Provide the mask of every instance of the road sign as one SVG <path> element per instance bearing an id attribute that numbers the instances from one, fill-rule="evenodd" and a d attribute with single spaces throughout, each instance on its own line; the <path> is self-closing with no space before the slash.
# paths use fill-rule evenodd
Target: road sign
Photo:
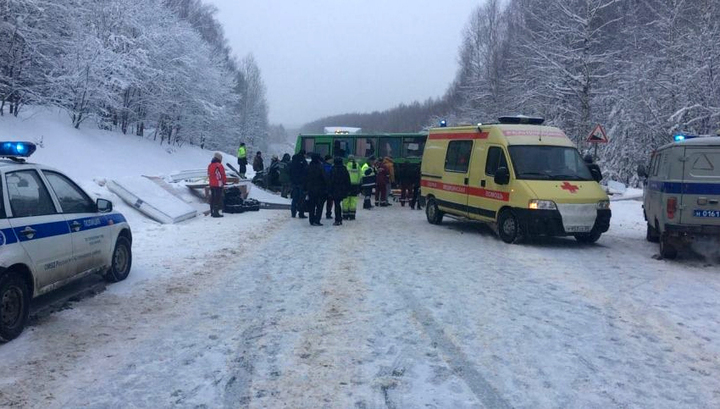
<path id="1" fill-rule="evenodd" d="M 609 141 L 606 133 L 603 127 L 599 123 L 588 136 L 586 140 L 589 143 L 608 143 Z"/>

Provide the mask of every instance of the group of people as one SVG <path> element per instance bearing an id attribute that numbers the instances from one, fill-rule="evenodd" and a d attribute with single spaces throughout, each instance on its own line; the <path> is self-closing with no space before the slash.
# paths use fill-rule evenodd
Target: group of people
<path id="1" fill-rule="evenodd" d="M 247 157 L 247 150 L 246 146 L 244 142 L 242 142 L 239 147 L 237 153 L 237 160 L 239 168 L 239 176 L 242 178 L 246 178 L 246 174 L 248 162 Z M 264 160 L 260 151 L 257 151 L 253 161 L 252 167 L 255 172 L 260 172 L 264 170 Z M 277 159 L 277 157 L 273 157 L 273 159 Z"/>
<path id="2" fill-rule="evenodd" d="M 351 154 L 348 159 L 348 163 L 344 165 L 342 157 L 334 158 L 328 155 L 323 159 L 319 154 L 313 153 L 309 165 L 306 160 L 306 152 L 302 150 L 292 157 L 288 168 L 291 185 L 291 217 L 308 218 L 311 226 L 322 226 L 321 219 L 325 208 L 326 219 L 332 219 L 334 210 L 334 226 L 342 225 L 343 220 L 354 220 L 356 214 L 357 196 L 360 191 L 361 175 L 361 167 Z"/>

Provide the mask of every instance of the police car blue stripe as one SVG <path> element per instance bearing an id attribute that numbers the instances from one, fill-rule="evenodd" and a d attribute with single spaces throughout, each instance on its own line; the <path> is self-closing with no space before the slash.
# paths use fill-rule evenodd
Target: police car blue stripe
<path id="1" fill-rule="evenodd" d="M 21 243 L 22 242 L 57 236 L 70 233 L 70 229 L 68 223 L 65 221 L 60 221 L 58 222 L 53 222 L 40 224 L 28 225 L 13 228 L 14 232 Z M 35 231 L 30 237 L 21 232 L 28 227 Z"/>
<path id="2" fill-rule="evenodd" d="M 116 213 L 114 214 L 110 214 L 105 216 L 105 217 L 109 222 L 110 220 L 113 221 L 115 223 L 122 223 L 126 222 L 126 221 L 125 217 L 121 214 Z"/>
<path id="3" fill-rule="evenodd" d="M 18 239 L 13 229 L 11 228 L 8 228 L 0 230 L 0 245 L 14 244 L 14 243 L 18 242 Z"/>
<path id="4" fill-rule="evenodd" d="M 665 193 L 676 194 L 710 195 L 720 195 L 720 184 L 714 183 L 690 183 L 652 181 L 648 183 L 648 188 L 651 190 L 657 191 Z"/>

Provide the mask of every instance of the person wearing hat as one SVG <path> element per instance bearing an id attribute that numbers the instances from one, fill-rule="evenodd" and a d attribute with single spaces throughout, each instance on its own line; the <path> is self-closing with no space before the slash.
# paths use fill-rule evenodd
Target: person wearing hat
<path id="1" fill-rule="evenodd" d="M 376 176 L 374 168 L 375 160 L 375 156 L 370 156 L 365 164 L 361 167 L 362 187 L 364 199 L 363 206 L 364 209 L 372 209 L 371 199 L 373 188 L 376 182 Z"/>
<path id="2" fill-rule="evenodd" d="M 325 199 L 327 195 L 327 182 L 328 178 L 324 170 L 322 157 L 318 153 L 313 153 L 311 162 L 307 168 L 307 175 L 305 183 L 305 189 L 308 197 L 306 209 L 309 211 L 309 221 L 311 226 L 322 226 L 321 220 Z"/>
<path id="3" fill-rule="evenodd" d="M 248 161 L 247 160 L 247 151 L 244 142 L 241 142 L 238 150 L 237 155 L 239 170 L 239 176 L 244 179 L 246 178 L 245 173 L 246 173 Z"/>
<path id="4" fill-rule="evenodd" d="M 355 220 L 357 204 L 357 195 L 359 194 L 362 181 L 362 177 L 361 168 L 353 155 L 349 155 L 346 167 L 350 180 L 350 189 L 348 194 L 342 202 L 342 207 L 343 219 L 350 220 Z"/>
<path id="5" fill-rule="evenodd" d="M 216 151 L 208 168 L 208 176 L 211 196 L 210 199 L 210 208 L 212 217 L 224 217 L 220 212 L 222 208 L 222 202 L 223 190 L 226 183 L 226 176 L 224 168 L 222 164 L 222 154 Z"/>
<path id="6" fill-rule="evenodd" d="M 264 162 L 260 151 L 258 151 L 254 159 L 253 164 L 253 169 L 257 174 L 257 172 L 261 172 L 264 168 Z"/>
<path id="7" fill-rule="evenodd" d="M 327 200 L 333 200 L 335 207 L 335 220 L 334 225 L 337 226 L 342 225 L 343 213 L 345 213 L 343 205 L 346 198 L 350 193 L 351 189 L 351 178 L 349 173 L 343 162 L 342 157 L 338 157 L 334 158 L 334 163 L 331 169 L 329 180 L 328 196 L 332 198 Z M 344 211 L 341 211 L 341 206 Z"/>
<path id="8" fill-rule="evenodd" d="M 329 190 L 326 199 L 326 219 L 332 219 L 333 206 L 335 202 L 330 191 Z M 325 169 L 326 176 L 329 180 L 333 166 L 333 156 L 329 155 L 325 155 L 323 165 L 324 171 Z M 339 208 L 336 207 L 336 214 L 340 212 Z"/>

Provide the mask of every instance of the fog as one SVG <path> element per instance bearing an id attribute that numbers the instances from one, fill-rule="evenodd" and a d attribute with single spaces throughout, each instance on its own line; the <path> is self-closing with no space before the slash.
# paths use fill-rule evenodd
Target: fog
<path id="1" fill-rule="evenodd" d="M 267 90 L 270 121 L 292 127 L 329 115 L 351 112 L 367 112 L 387 109 L 396 105 L 443 95 L 457 72 L 457 50 L 460 45 L 462 31 L 477 1 L 397 0 L 320 0 L 304 1 L 274 0 L 265 1 L 205 0 L 219 8 L 218 18 L 223 25 L 234 54 L 241 58 L 251 52 L 260 67 Z"/>

